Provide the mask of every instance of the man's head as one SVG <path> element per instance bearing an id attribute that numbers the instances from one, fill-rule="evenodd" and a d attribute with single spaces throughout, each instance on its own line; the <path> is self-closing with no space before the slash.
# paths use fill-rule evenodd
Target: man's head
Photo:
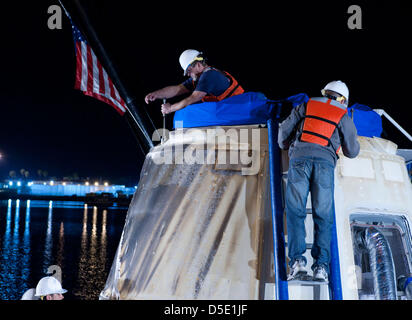
<path id="1" fill-rule="evenodd" d="M 348 105 L 349 96 L 349 92 L 348 88 L 345 83 L 339 80 L 335 81 L 333 81 L 327 84 L 321 91 L 322 95 L 326 97 L 328 97 L 337 101 L 345 105 Z"/>
<path id="2" fill-rule="evenodd" d="M 181 66 L 184 71 L 184 75 L 191 77 L 195 82 L 207 66 L 206 60 L 202 53 L 196 50 L 192 49 L 185 50 L 180 56 L 179 61 Z"/>
<path id="3" fill-rule="evenodd" d="M 64 299 L 63 294 L 67 292 L 67 290 L 62 288 L 62 287 L 59 281 L 55 278 L 51 276 L 50 276 L 40 279 L 40 280 L 36 287 L 36 291 L 35 296 L 37 297 L 41 297 L 42 300 L 60 300 Z"/>
<path id="4" fill-rule="evenodd" d="M 63 300 L 64 298 L 63 294 L 49 294 L 51 295 L 47 295 L 43 297 L 43 301 L 44 299 L 47 300 Z"/>

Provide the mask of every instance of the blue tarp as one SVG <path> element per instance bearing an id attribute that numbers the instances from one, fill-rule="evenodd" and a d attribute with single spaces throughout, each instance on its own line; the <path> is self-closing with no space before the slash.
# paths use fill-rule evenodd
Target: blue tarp
<path id="1" fill-rule="evenodd" d="M 176 112 L 174 116 L 174 128 L 179 127 L 189 128 L 222 125 L 231 125 L 265 124 L 270 117 L 272 112 L 273 106 L 263 94 L 258 92 L 248 92 L 243 94 L 231 97 L 218 102 L 207 102 L 190 105 Z M 181 123 L 176 123 L 181 121 Z"/>
<path id="2" fill-rule="evenodd" d="M 272 115 L 275 103 L 287 103 L 295 107 L 309 100 L 309 96 L 304 93 L 300 93 L 281 100 L 268 100 L 263 93 L 257 92 L 248 92 L 243 94 L 231 97 L 218 102 L 207 102 L 190 105 L 174 113 L 174 128 L 179 127 L 189 128 L 221 125 L 221 126 L 257 124 L 264 124 Z M 348 108 L 348 114 L 352 117 L 357 129 L 358 135 L 362 136 L 371 137 L 375 136 L 380 137 L 382 132 L 382 124 L 381 117 L 369 107 L 362 104 L 356 103 Z"/>
<path id="3" fill-rule="evenodd" d="M 356 103 L 349 107 L 348 108 L 348 113 L 352 118 L 357 129 L 358 136 L 375 137 L 373 136 L 380 137 L 382 132 L 382 121 L 380 116 L 371 108 L 362 104 Z"/>
<path id="4" fill-rule="evenodd" d="M 285 100 L 290 102 L 291 104 L 292 102 L 292 106 L 295 107 L 303 103 L 305 103 L 309 101 L 309 97 L 304 93 L 302 93 L 286 98 Z"/>

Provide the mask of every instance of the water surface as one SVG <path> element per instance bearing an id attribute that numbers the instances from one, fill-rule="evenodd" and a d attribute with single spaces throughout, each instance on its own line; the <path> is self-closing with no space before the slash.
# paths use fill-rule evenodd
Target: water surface
<path id="1" fill-rule="evenodd" d="M 0 202 L 0 300 L 19 300 L 25 291 L 36 286 L 39 279 L 49 272 L 54 272 L 56 277 L 61 278 L 63 287 L 69 291 L 64 295 L 67 300 L 97 300 L 100 292 L 104 287 L 122 232 L 127 211 L 127 207 L 112 207 L 104 208 L 85 205 L 81 202 L 55 201 L 6 200 Z"/>

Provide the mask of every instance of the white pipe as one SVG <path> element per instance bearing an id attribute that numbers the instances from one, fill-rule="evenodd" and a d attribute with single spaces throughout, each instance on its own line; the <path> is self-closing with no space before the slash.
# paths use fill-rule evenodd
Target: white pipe
<path id="1" fill-rule="evenodd" d="M 382 109 L 372 109 L 381 116 L 383 115 L 397 128 L 411 141 L 412 141 L 412 136 L 407 132 L 391 117 Z"/>

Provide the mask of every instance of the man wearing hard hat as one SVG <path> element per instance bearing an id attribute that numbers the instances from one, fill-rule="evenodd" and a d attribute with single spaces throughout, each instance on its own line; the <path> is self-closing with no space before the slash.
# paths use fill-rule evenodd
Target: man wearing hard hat
<path id="1" fill-rule="evenodd" d="M 202 101 L 204 102 L 219 101 L 232 96 L 244 93 L 243 88 L 239 85 L 235 78 L 228 73 L 208 66 L 206 59 L 200 51 L 189 49 L 183 52 L 180 56 L 179 61 L 185 76 L 189 76 L 189 79 L 178 85 L 168 86 L 150 93 L 146 95 L 145 100 L 147 104 L 158 99 L 166 99 L 192 92 L 188 97 L 174 104 L 166 103 L 162 104 L 161 110 L 164 115 L 181 109 L 189 105 Z"/>
<path id="2" fill-rule="evenodd" d="M 35 297 L 39 297 L 42 300 L 63 300 L 64 298 L 63 294 L 67 292 L 67 290 L 62 288 L 61 283 L 56 278 L 51 276 L 46 276 L 48 277 L 43 277 L 38 283 L 36 287 L 35 296 Z"/>
<path id="3" fill-rule="evenodd" d="M 357 140 L 357 130 L 352 120 L 347 113 L 349 91 L 345 83 L 339 80 L 328 83 L 321 92 L 323 97 L 313 98 L 293 109 L 290 115 L 279 126 L 278 142 L 281 149 L 289 149 L 289 163 L 288 178 L 285 196 L 285 204 L 287 223 L 289 266 L 288 280 L 307 278 L 306 265 L 307 261 L 304 255 L 306 251 L 304 220 L 306 216 L 306 204 L 309 191 L 311 192 L 312 213 L 314 224 L 314 241 L 311 252 L 314 262 L 312 266 L 314 281 L 328 281 L 331 236 L 334 217 L 334 170 L 340 148 L 346 157 L 353 158 L 359 154 L 360 146 Z"/>

